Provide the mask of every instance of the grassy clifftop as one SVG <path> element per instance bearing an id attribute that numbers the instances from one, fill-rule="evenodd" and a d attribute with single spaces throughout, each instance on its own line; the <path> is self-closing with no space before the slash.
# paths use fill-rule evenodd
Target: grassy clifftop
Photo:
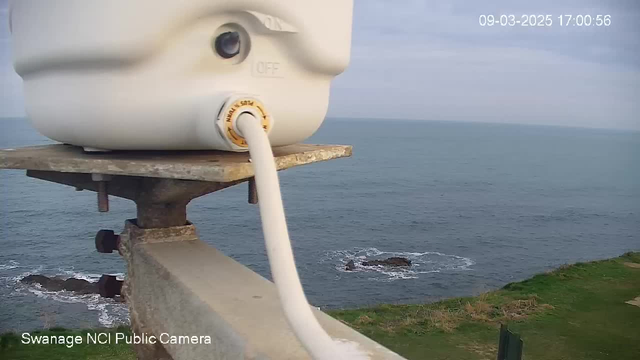
<path id="1" fill-rule="evenodd" d="M 496 359 L 499 323 L 508 323 L 511 330 L 520 334 L 524 342 L 524 358 L 545 360 L 558 359 L 629 359 L 640 360 L 640 307 L 625 303 L 640 296 L 640 253 L 634 252 L 613 259 L 563 266 L 558 269 L 521 282 L 508 284 L 503 289 L 468 298 L 456 298 L 426 305 L 383 305 L 371 308 L 330 312 L 333 316 L 409 359 Z"/>
<path id="2" fill-rule="evenodd" d="M 526 359 L 549 360 L 571 359 L 592 360 L 600 359 L 633 360 L 640 359 L 640 298 L 635 305 L 626 303 L 640 296 L 640 253 L 635 251 L 614 259 L 569 265 L 524 281 L 508 284 L 502 289 L 486 293 L 476 297 L 456 298 L 425 305 L 384 305 L 363 309 L 331 311 L 331 315 L 409 359 L 421 359 L 492 360 L 496 358 L 499 323 L 508 323 L 511 330 L 520 334 L 524 342 L 524 355 Z M 0 337 L 0 359 L 103 359 L 135 359 L 130 345 L 82 345 L 69 348 L 57 345 L 23 345 L 19 334 L 5 334 Z M 78 335 L 85 336 L 88 331 L 74 331 L 62 329 L 50 329 L 39 334 Z M 128 332 L 127 328 L 97 331 Z"/>

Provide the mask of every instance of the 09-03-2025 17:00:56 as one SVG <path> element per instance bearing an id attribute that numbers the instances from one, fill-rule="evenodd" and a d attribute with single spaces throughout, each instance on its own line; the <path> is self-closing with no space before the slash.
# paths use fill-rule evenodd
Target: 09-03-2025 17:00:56
<path id="1" fill-rule="evenodd" d="M 577 15 L 563 14 L 555 16 L 548 14 L 544 15 L 540 14 L 536 15 L 534 14 L 528 15 L 502 14 L 498 15 L 488 14 L 489 15 L 481 14 L 478 19 L 479 25 L 483 27 L 491 27 L 496 26 L 511 27 L 515 26 L 528 27 L 549 27 L 553 26 L 570 27 L 607 27 L 611 26 L 611 15 L 595 14 L 597 15 L 583 14 Z"/>

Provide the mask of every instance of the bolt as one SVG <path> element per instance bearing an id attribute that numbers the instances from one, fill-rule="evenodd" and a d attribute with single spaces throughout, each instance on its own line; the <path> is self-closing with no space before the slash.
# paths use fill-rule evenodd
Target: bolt
<path id="1" fill-rule="evenodd" d="M 107 183 L 104 181 L 99 181 L 98 184 L 98 192 L 97 196 L 98 204 L 98 208 L 99 212 L 108 212 L 109 210 L 109 201 L 107 189 Z"/>
<path id="2" fill-rule="evenodd" d="M 258 202 L 258 195 L 256 186 L 255 177 L 251 177 L 248 182 L 248 203 L 253 204 L 257 204 Z"/>
<path id="3" fill-rule="evenodd" d="M 97 192 L 98 212 L 109 212 L 109 202 L 107 185 L 107 181 L 111 180 L 111 176 L 102 174 L 91 174 L 93 181 L 97 182 L 98 187 Z"/>
<path id="4" fill-rule="evenodd" d="M 108 275 L 102 275 L 98 282 L 98 288 L 99 294 L 103 297 L 109 298 L 113 298 L 117 295 L 121 295 L 121 292 L 123 284 L 123 280 L 117 280 L 116 276 Z"/>
<path id="5" fill-rule="evenodd" d="M 95 246 L 97 251 L 101 253 L 111 253 L 115 250 L 119 250 L 120 236 L 115 234 L 113 230 L 107 230 L 103 229 L 98 231 L 95 237 Z"/>

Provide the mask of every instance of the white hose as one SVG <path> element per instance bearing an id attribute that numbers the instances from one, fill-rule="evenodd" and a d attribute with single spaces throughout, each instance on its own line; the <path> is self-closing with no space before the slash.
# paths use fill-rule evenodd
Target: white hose
<path id="1" fill-rule="evenodd" d="M 317 360 L 337 360 L 345 358 L 338 349 L 337 345 L 319 324 L 312 311 L 304 293 L 295 264 L 285 217 L 275 161 L 268 138 L 262 127 L 260 121 L 250 114 L 244 113 L 238 117 L 236 127 L 247 142 L 254 170 L 262 225 L 272 276 L 278 291 L 281 304 L 289 324 L 300 341 L 312 357 Z"/>

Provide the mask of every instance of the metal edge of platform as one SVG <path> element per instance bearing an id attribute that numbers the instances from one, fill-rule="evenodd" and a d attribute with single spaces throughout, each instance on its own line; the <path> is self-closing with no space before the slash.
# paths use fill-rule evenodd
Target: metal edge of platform
<path id="1" fill-rule="evenodd" d="M 11 149 L 0 149 L 0 169 L 16 169 L 50 171 L 68 173 L 98 174 L 206 181 L 224 183 L 251 178 L 254 173 L 247 153 L 239 153 L 216 151 L 182 151 L 172 152 L 168 151 L 150 152 L 151 151 L 100 153 L 96 154 L 83 152 L 81 148 L 68 145 L 57 144 L 53 145 L 34 146 Z M 296 144 L 273 149 L 278 170 L 324 161 L 352 156 L 352 147 L 347 145 L 326 145 Z"/>

